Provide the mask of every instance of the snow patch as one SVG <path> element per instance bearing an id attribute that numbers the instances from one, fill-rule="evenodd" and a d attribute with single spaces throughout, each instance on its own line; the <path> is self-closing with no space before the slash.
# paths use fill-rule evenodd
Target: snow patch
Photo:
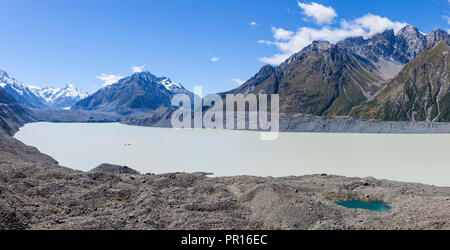
<path id="1" fill-rule="evenodd" d="M 52 104 L 59 100 L 63 98 L 67 98 L 77 100 L 77 101 L 86 98 L 88 95 L 88 93 L 80 90 L 76 86 L 72 84 L 68 84 L 65 88 L 46 88 L 39 90 L 39 94 L 48 104 Z"/>
<path id="2" fill-rule="evenodd" d="M 57 102 L 60 103 L 66 103 L 75 101 L 75 102 L 85 98 L 89 95 L 87 92 L 83 91 L 78 88 L 73 84 L 69 84 L 62 88 L 41 88 L 36 86 L 23 84 L 11 77 L 4 71 L 0 70 L 0 87 L 4 89 L 7 85 L 15 92 L 19 95 L 28 98 L 39 98 L 43 100 L 47 105 L 51 105 Z"/>
<path id="3" fill-rule="evenodd" d="M 163 85 L 166 89 L 172 91 L 178 89 L 182 89 L 183 87 L 182 88 L 181 84 L 173 82 L 168 78 L 163 78 L 159 83 Z"/>

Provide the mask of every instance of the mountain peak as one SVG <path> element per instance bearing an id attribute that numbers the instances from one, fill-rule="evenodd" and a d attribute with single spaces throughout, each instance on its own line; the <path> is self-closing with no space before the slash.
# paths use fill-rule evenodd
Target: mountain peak
<path id="1" fill-rule="evenodd" d="M 437 30 L 433 30 L 433 31 L 429 33 L 432 34 L 440 34 L 444 33 L 448 34 L 449 33 L 441 29 L 435 29 Z"/>
<path id="2" fill-rule="evenodd" d="M 9 78 L 9 76 L 6 71 L 0 70 L 0 76 L 3 77 Z"/>
<path id="3" fill-rule="evenodd" d="M 269 73 L 271 73 L 275 70 L 273 66 L 269 64 L 264 65 L 260 70 L 259 73 L 271 72 Z"/>
<path id="4" fill-rule="evenodd" d="M 0 69 L 0 87 L 4 89 L 7 93 L 21 104 L 33 108 L 41 108 L 45 109 L 50 108 L 65 108 L 71 106 L 80 100 L 87 97 L 88 93 L 81 90 L 73 84 L 68 84 L 63 88 L 54 88 L 50 87 L 42 88 L 29 85 L 23 84 L 11 77 L 4 71 Z"/>
<path id="5" fill-rule="evenodd" d="M 407 39 L 413 39 L 417 38 L 422 39 L 426 37 L 426 34 L 416 27 L 408 24 L 397 33 L 397 36 L 403 37 Z"/>
<path id="6" fill-rule="evenodd" d="M 376 34 L 372 36 L 373 39 L 380 38 L 386 38 L 388 39 L 395 38 L 395 33 L 393 29 L 386 29 L 386 30 L 380 33 Z"/>
<path id="7" fill-rule="evenodd" d="M 450 36 L 446 31 L 439 29 L 438 29 L 431 32 L 427 35 L 427 39 L 428 43 L 433 43 L 438 41 L 442 39 L 449 39 L 450 37 Z"/>
<path id="8" fill-rule="evenodd" d="M 322 40 L 315 40 L 317 41 L 313 41 L 309 46 L 305 47 L 302 51 L 305 52 L 318 52 L 322 51 L 327 50 L 333 47 L 333 46 L 330 42 Z"/>
<path id="9" fill-rule="evenodd" d="M 416 27 L 412 25 L 408 24 L 399 31 L 398 34 L 416 34 L 420 32 L 420 30 Z"/>
<path id="10" fill-rule="evenodd" d="M 3 88 L 7 85 L 21 85 L 18 81 L 13 78 L 9 76 L 7 72 L 3 70 L 0 70 L 0 87 Z"/>
<path id="11" fill-rule="evenodd" d="M 156 76 L 150 72 L 148 71 L 144 71 L 140 72 L 137 72 L 125 79 L 130 80 L 133 82 L 144 83 L 155 83 L 159 84 L 163 86 L 168 90 L 170 91 L 183 90 L 184 88 L 181 84 L 173 82 L 170 78 L 164 76 L 160 77 Z"/>
<path id="12" fill-rule="evenodd" d="M 142 72 L 137 72 L 129 76 L 122 79 L 117 83 L 101 89 L 78 103 L 72 108 L 75 110 L 95 110 L 112 111 L 120 113 L 126 113 L 133 112 L 133 110 L 155 110 L 160 107 L 171 107 L 171 100 L 173 96 L 179 93 L 184 93 L 190 96 L 194 96 L 181 85 L 172 81 L 167 77 L 158 77 L 147 71 Z"/>
<path id="13" fill-rule="evenodd" d="M 299 52 L 293 55 L 285 61 L 278 67 L 283 68 L 295 61 L 299 58 L 306 54 L 315 53 L 320 53 L 329 49 L 333 48 L 333 46 L 330 42 L 322 40 L 315 40 L 309 45 L 304 48 Z"/>
<path id="14" fill-rule="evenodd" d="M 148 71 L 143 71 L 141 72 L 136 72 L 131 75 L 131 78 L 145 78 L 149 79 L 158 78 L 155 75 Z"/>
<path id="15" fill-rule="evenodd" d="M 148 83 L 157 82 L 159 78 L 155 75 L 148 71 L 144 71 L 140 72 L 136 72 L 131 75 L 132 76 L 126 77 L 118 81 L 118 83 L 125 82 L 131 82 L 143 84 L 144 83 Z"/>

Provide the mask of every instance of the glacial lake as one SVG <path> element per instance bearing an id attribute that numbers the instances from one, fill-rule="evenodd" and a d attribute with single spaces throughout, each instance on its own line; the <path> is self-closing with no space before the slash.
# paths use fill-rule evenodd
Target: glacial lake
<path id="1" fill-rule="evenodd" d="M 183 130 L 129 126 L 116 123 L 33 123 L 25 125 L 14 137 L 26 144 L 37 147 L 40 151 L 53 157 L 63 166 L 78 170 L 88 171 L 102 163 L 108 163 L 128 166 L 142 173 L 195 172 L 208 172 L 220 176 L 252 175 L 278 177 L 282 176 L 318 174 L 326 173 L 354 177 L 373 177 L 408 182 L 416 182 L 442 186 L 450 186 L 450 134 L 419 135 L 371 134 L 286 133 L 282 133 L 275 141 L 260 141 L 260 132 L 252 131 L 201 130 Z"/>

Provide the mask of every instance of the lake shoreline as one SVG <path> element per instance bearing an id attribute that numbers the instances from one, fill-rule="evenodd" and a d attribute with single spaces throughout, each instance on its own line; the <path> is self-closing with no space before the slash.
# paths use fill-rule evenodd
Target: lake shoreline
<path id="1" fill-rule="evenodd" d="M 235 230 L 306 230 L 450 230 L 450 187 L 438 187 L 429 185 L 381 180 L 370 178 L 351 178 L 326 174 L 276 178 L 270 177 L 238 176 L 234 177 L 208 177 L 202 173 L 187 174 L 183 173 L 154 174 L 138 175 L 82 172 L 62 167 L 53 159 L 7 135 L 0 133 L 0 176 L 9 180 L 0 182 L 0 187 L 4 194 L 0 199 L 0 228 L 11 230 L 44 229 L 99 230 L 121 230 L 125 229 L 166 230 L 230 229 Z M 385 213 L 380 213 L 359 209 L 347 209 L 336 204 L 341 200 L 384 200 L 392 209 Z"/>
<path id="2" fill-rule="evenodd" d="M 278 139 L 273 141 L 261 141 L 259 131 L 190 129 L 186 130 L 132 126 L 116 123 L 29 123 L 14 137 L 59 160 L 60 164 L 77 170 L 88 171 L 104 162 L 130 167 L 142 173 L 152 173 L 161 174 L 169 172 L 203 172 L 214 173 L 214 176 L 272 176 L 276 177 L 305 175 L 323 173 L 344 176 L 372 176 L 379 179 L 386 179 L 404 182 L 424 183 L 440 186 L 450 186 L 449 182 L 444 177 L 450 174 L 445 167 L 450 160 L 445 152 L 445 148 L 450 148 L 448 134 L 374 134 L 326 133 L 280 133 Z M 420 156 L 425 154 L 434 159 L 431 165 L 428 160 Z M 220 160 L 226 155 L 227 161 Z M 441 145 L 434 150 L 435 145 Z"/>
<path id="3" fill-rule="evenodd" d="M 450 122 L 403 122 L 393 121 L 371 120 L 348 117 L 337 117 L 317 116 L 305 114 L 280 114 L 280 132 L 301 133 L 305 132 L 320 133 L 352 133 L 375 134 L 450 134 Z M 136 115 L 120 115 L 115 113 L 107 112 L 74 111 L 60 110 L 33 110 L 39 122 L 59 122 L 92 123 L 114 123 L 118 122 L 127 125 L 131 125 L 147 127 L 151 127 L 172 128 L 170 118 L 174 110 L 170 108 L 161 108 L 157 110 L 136 112 Z"/>
<path id="4" fill-rule="evenodd" d="M 8 177 L 13 184 L 0 183 L 0 187 L 8 192 L 0 199 L 0 209 L 4 219 L 0 219 L 0 227 L 6 229 L 66 229 L 115 230 L 124 229 L 169 230 L 220 229 L 241 230 L 411 230 L 450 229 L 450 188 L 441 188 L 427 185 L 396 182 L 366 178 L 351 178 L 328 175 L 316 175 L 296 177 L 269 178 L 247 176 L 208 178 L 202 174 L 171 173 L 158 175 L 149 175 L 97 173 L 86 173 L 54 166 L 49 167 L 27 163 L 20 165 L 5 165 L 0 162 L 0 175 Z M 388 212 L 381 213 L 360 209 L 349 209 L 341 206 L 336 203 L 345 200 L 385 201 L 392 208 Z"/>

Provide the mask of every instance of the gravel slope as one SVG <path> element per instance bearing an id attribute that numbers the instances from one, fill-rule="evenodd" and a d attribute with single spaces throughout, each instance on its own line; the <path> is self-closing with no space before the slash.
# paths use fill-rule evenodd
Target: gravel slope
<path id="1" fill-rule="evenodd" d="M 450 189 L 425 185 L 394 182 L 368 178 L 364 179 L 322 175 L 279 178 L 264 178 L 247 176 L 235 177 L 210 178 L 201 173 L 188 174 L 182 173 L 174 173 L 161 175 L 139 175 L 98 173 L 85 173 L 58 166 L 54 160 L 8 136 L 0 134 L 0 229 L 450 229 Z M 389 203 L 393 210 L 383 214 L 378 214 L 370 211 L 346 209 L 335 204 L 335 201 L 353 199 L 383 200 Z"/>

